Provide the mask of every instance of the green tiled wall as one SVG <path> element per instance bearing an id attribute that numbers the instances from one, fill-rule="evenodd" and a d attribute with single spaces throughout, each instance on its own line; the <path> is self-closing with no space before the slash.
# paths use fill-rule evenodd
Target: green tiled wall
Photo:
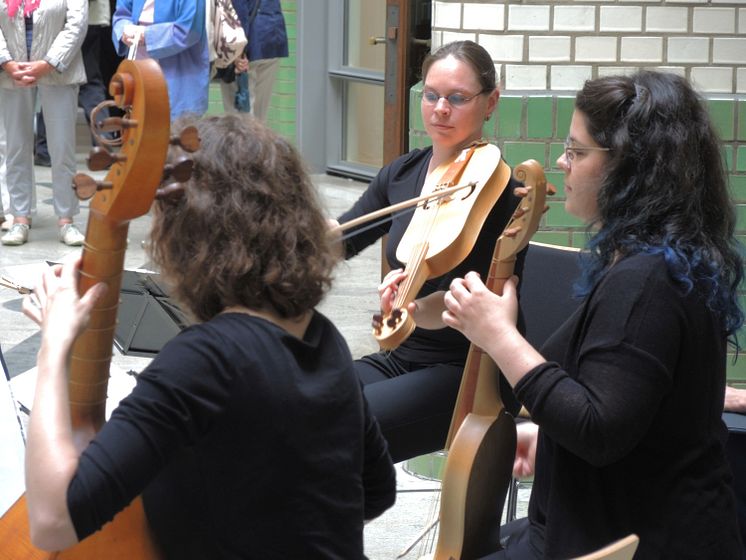
<path id="1" fill-rule="evenodd" d="M 563 151 L 563 143 L 568 131 L 575 98 L 568 96 L 544 95 L 517 95 L 501 94 L 496 116 L 485 125 L 484 134 L 491 141 L 500 147 L 507 163 L 514 166 L 527 159 L 535 159 L 544 165 L 548 181 L 557 187 L 557 193 L 548 203 L 550 209 L 543 218 L 539 230 L 533 238 L 538 241 L 568 246 L 581 247 L 585 245 L 588 235 L 582 223 L 564 211 L 564 174 L 557 168 L 556 161 Z M 742 242 L 746 241 L 746 99 L 726 100 L 707 100 L 713 122 L 723 142 L 722 152 L 729 176 L 730 187 L 737 206 L 737 235 Z M 413 110 L 410 115 L 410 148 L 419 147 L 429 144 L 418 110 Z M 734 363 L 732 354 L 726 364 L 729 382 L 746 382 L 746 360 L 742 357 Z M 420 107 L 421 83 L 410 90 L 410 107 Z M 746 344 L 746 328 L 739 335 L 740 344 Z M 746 289 L 741 295 L 746 310 Z"/>

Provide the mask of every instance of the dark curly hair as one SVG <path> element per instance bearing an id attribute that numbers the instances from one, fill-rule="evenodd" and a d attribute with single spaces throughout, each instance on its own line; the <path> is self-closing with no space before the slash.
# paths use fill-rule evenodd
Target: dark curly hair
<path id="1" fill-rule="evenodd" d="M 702 294 L 708 305 L 720 318 L 724 333 L 732 336 L 744 323 L 744 314 L 738 303 L 738 289 L 744 277 L 743 253 L 735 237 L 736 217 L 735 208 L 728 191 L 727 180 L 720 150 L 720 141 L 712 125 L 704 102 L 685 79 L 670 73 L 643 71 L 630 76 L 612 76 L 587 81 L 576 97 L 575 108 L 583 114 L 590 134 L 599 145 L 611 149 L 606 175 L 598 195 L 600 229 L 590 240 L 584 262 L 584 274 L 577 287 L 581 295 L 589 292 L 616 256 L 641 253 L 663 253 L 670 273 L 685 294 L 695 289 Z"/>
<path id="2" fill-rule="evenodd" d="M 327 226 L 316 197 L 315 189 L 295 149 L 286 141 L 248 115 L 234 114 L 219 117 L 185 118 L 174 124 L 176 132 L 190 124 L 197 127 L 201 141 L 200 149 L 193 154 L 194 168 L 191 179 L 184 184 L 184 196 L 159 200 L 155 206 L 149 253 L 172 287 L 175 298 L 199 321 L 209 320 L 229 306 L 242 306 L 256 310 L 273 310 L 283 318 L 297 317 L 316 306 L 329 288 L 336 257 L 327 235 Z"/>

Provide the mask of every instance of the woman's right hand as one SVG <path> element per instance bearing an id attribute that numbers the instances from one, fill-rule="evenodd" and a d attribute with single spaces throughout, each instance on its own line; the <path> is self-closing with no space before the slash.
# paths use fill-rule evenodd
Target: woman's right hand
<path id="1" fill-rule="evenodd" d="M 535 467 L 535 460 L 539 426 L 532 422 L 523 422 L 516 425 L 517 435 L 516 451 L 513 472 L 514 478 L 526 478 L 534 475 Z"/>

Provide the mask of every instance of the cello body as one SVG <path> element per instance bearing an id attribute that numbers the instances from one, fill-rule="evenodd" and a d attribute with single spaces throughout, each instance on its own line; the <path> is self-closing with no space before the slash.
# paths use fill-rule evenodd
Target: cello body
<path id="1" fill-rule="evenodd" d="M 513 418 L 504 408 L 499 389 L 499 370 L 493 360 L 480 348 L 472 344 L 467 359 L 446 445 L 448 452 L 443 478 L 440 517 L 440 530 L 433 560 L 469 560 L 481 557 L 499 548 L 501 517 L 512 473 L 516 444 L 516 431 Z M 535 231 L 546 208 L 547 185 L 542 167 L 531 159 L 517 167 L 513 175 L 526 186 L 515 191 L 523 198 L 513 217 L 497 241 L 486 285 L 492 292 L 501 293 L 506 281 L 513 273 L 516 256 L 526 245 Z"/>
<path id="2" fill-rule="evenodd" d="M 100 281 L 108 284 L 108 291 L 94 306 L 87 329 L 76 340 L 72 349 L 69 384 L 70 411 L 73 430 L 78 433 L 94 434 L 105 423 L 105 409 L 108 382 L 129 221 L 148 212 L 161 181 L 169 145 L 170 124 L 168 94 L 164 78 L 156 60 L 123 61 L 112 79 L 109 90 L 118 106 L 126 111 L 126 125 L 122 129 L 121 159 L 113 164 L 105 179 L 107 186 L 102 188 L 91 201 L 78 289 L 81 294 Z M 137 498 L 99 531 L 74 546 L 60 552 L 45 552 L 31 545 L 26 499 L 23 495 L 0 520 L 0 560 L 28 560 L 45 559 L 68 560 L 157 560 L 160 556 L 150 534 L 141 499 Z"/>

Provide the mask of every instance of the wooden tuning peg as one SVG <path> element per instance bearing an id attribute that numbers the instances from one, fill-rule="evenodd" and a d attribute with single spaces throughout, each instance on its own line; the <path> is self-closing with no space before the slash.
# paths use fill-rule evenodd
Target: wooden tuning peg
<path id="1" fill-rule="evenodd" d="M 557 187 L 552 183 L 547 182 L 546 187 L 546 194 L 550 196 L 555 195 L 557 192 Z"/>
<path id="2" fill-rule="evenodd" d="M 194 164 L 193 160 L 186 158 L 181 158 L 174 163 L 167 164 L 164 169 L 162 180 L 164 182 L 169 179 L 173 179 L 177 182 L 182 183 L 188 181 L 191 177 L 193 170 Z"/>
<path id="3" fill-rule="evenodd" d="M 198 150 L 200 145 L 200 138 L 197 129 L 193 126 L 189 126 L 182 130 L 178 136 L 171 137 L 170 142 L 173 145 L 179 145 L 185 152 L 192 153 Z"/>
<path id="4" fill-rule="evenodd" d="M 99 171 L 107 169 L 115 162 L 124 162 L 128 158 L 123 154 L 110 152 L 104 148 L 98 147 L 92 147 L 86 160 L 89 169 L 93 171 Z"/>
<path id="5" fill-rule="evenodd" d="M 100 132 L 111 132 L 120 131 L 124 129 L 136 127 L 137 125 L 137 120 L 124 117 L 108 117 L 96 122 L 96 129 Z"/>
<path id="6" fill-rule="evenodd" d="M 77 197 L 81 200 L 89 200 L 97 191 L 102 190 L 110 189 L 114 186 L 111 182 L 101 181 L 97 181 L 88 175 L 81 173 L 74 175 L 72 188 L 76 191 Z"/>

